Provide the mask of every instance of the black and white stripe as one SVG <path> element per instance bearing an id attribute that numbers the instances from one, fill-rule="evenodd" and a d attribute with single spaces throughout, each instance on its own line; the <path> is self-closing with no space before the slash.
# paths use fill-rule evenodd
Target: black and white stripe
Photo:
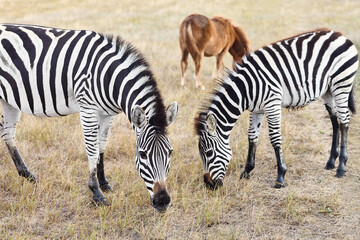
<path id="1" fill-rule="evenodd" d="M 222 180 L 231 157 L 231 152 L 229 144 L 229 135 L 241 113 L 246 110 L 250 111 L 250 125 L 248 133 L 249 141 L 249 149 L 247 163 L 241 177 L 249 177 L 249 173 L 255 167 L 255 157 L 256 145 L 259 137 L 261 124 L 265 113 L 269 124 L 269 132 L 270 140 L 275 150 L 278 166 L 278 177 L 276 187 L 283 186 L 286 167 L 281 150 L 281 131 L 280 127 L 281 115 L 281 108 L 299 108 L 321 97 L 331 117 L 334 132 L 332 150 L 326 168 L 334 168 L 334 161 L 339 155 L 339 127 L 341 132 L 341 144 L 340 161 L 337 173 L 338 178 L 345 174 L 346 154 L 346 138 L 350 114 L 349 110 L 355 113 L 355 107 L 353 97 L 353 82 L 358 66 L 358 54 L 354 44 L 340 33 L 324 29 L 319 29 L 276 42 L 267 46 L 263 47 L 243 58 L 242 64 L 235 66 L 235 71 L 229 71 L 227 77 L 220 83 L 218 88 L 211 96 L 210 104 L 203 109 L 196 121 L 196 127 L 199 137 L 199 146 L 200 154 L 203 160 L 205 173 L 209 173 L 211 177 L 210 181 Z M 214 153 L 208 155 L 209 151 Z"/>
<path id="2" fill-rule="evenodd" d="M 62 116 L 79 112 L 89 161 L 90 177 L 89 186 L 94 193 L 94 200 L 102 202 L 107 201 L 99 189 L 99 181 L 100 187 L 107 190 L 111 188 L 106 179 L 103 172 L 103 155 L 106 145 L 107 134 L 114 116 L 120 112 L 124 112 L 137 132 L 137 144 L 141 143 L 142 151 L 156 152 L 152 162 L 142 162 L 137 154 L 136 161 L 140 176 L 144 178 L 149 192 L 153 196 L 153 186 L 156 181 L 165 181 L 167 176 L 169 155 L 172 149 L 166 134 L 166 128 L 175 118 L 177 111 L 176 102 L 166 111 L 155 81 L 148 64 L 139 52 L 119 37 L 113 37 L 91 31 L 79 30 L 69 30 L 27 25 L 5 24 L 0 26 L 0 91 L 3 119 L 1 131 L 4 140 L 7 145 L 19 172 L 28 177 L 35 178 L 27 169 L 16 149 L 14 138 L 14 131 L 21 112 L 38 116 Z M 146 169 L 146 174 L 141 174 L 141 169 Z M 137 145 L 137 153 L 139 152 L 139 145 Z"/>

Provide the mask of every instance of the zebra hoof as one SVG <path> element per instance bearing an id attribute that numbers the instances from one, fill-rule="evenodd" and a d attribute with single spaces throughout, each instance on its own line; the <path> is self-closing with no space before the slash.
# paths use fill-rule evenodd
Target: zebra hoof
<path id="1" fill-rule="evenodd" d="M 19 171 L 18 174 L 23 177 L 27 179 L 29 182 L 34 183 L 37 181 L 36 177 L 28 170 L 27 169 L 25 170 Z"/>
<path id="2" fill-rule="evenodd" d="M 327 163 L 325 167 L 326 170 L 330 170 L 335 168 L 335 165 L 331 163 Z"/>
<path id="3" fill-rule="evenodd" d="M 340 170 L 338 168 L 335 176 L 338 178 L 343 178 L 341 177 L 345 176 L 346 170 Z"/>
<path id="4" fill-rule="evenodd" d="M 276 181 L 274 188 L 278 189 L 286 187 L 285 186 L 285 184 L 280 182 Z"/>
<path id="5" fill-rule="evenodd" d="M 110 184 L 106 183 L 107 184 L 100 185 L 100 189 L 104 192 L 108 192 L 112 191 L 112 188 Z"/>
<path id="6" fill-rule="evenodd" d="M 110 205 L 109 201 L 105 198 L 98 198 L 95 196 L 94 195 L 92 202 L 95 206 L 110 206 Z"/>
<path id="7" fill-rule="evenodd" d="M 240 179 L 245 179 L 243 178 L 247 179 L 250 179 L 250 173 L 248 173 L 245 171 L 243 171 L 240 176 Z"/>

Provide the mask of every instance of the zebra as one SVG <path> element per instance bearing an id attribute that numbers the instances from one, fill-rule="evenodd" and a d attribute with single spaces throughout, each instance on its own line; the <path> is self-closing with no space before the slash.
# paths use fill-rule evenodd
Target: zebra
<path id="1" fill-rule="evenodd" d="M 32 181 L 36 180 L 35 176 L 30 172 L 21 157 L 15 143 L 15 128 L 22 112 L 28 114 L 43 117 L 53 117 L 79 113 L 83 132 L 89 166 L 89 180 L 88 185 L 93 194 L 92 200 L 97 204 L 110 204 L 102 192 L 112 190 L 104 174 L 104 155 L 109 129 L 114 118 L 117 114 L 124 112 L 136 134 L 136 167 L 150 194 L 151 203 L 156 210 L 163 211 L 167 209 L 170 204 L 171 199 L 167 191 L 166 178 L 168 174 L 170 156 L 173 150 L 167 135 L 167 126 L 173 123 L 178 111 L 178 104 L 174 102 L 165 108 L 154 77 L 146 60 L 138 50 L 121 38 L 86 30 L 67 30 L 33 25 L 11 24 L 2 24 L 0 28 L 0 100 L 2 108 L 2 120 L 0 128 L 0 132 L 20 176 L 24 177 Z"/>
<path id="2" fill-rule="evenodd" d="M 339 156 L 339 163 L 336 173 L 336 177 L 344 177 L 347 158 L 347 134 L 350 117 L 350 111 L 355 114 L 355 105 L 353 95 L 353 82 L 358 66 L 358 53 L 353 43 L 339 32 L 331 31 L 327 29 L 316 29 L 316 30 L 300 34 L 265 46 L 243 57 L 241 64 L 236 64 L 234 72 L 229 70 L 225 79 L 219 81 L 219 85 L 210 96 L 209 103 L 200 110 L 199 114 L 195 119 L 195 129 L 199 138 L 198 148 L 203 165 L 205 185 L 212 190 L 223 185 L 223 179 L 232 154 L 229 144 L 229 136 L 239 116 L 247 109 L 250 113 L 250 123 L 248 131 L 248 139 L 249 145 L 246 165 L 239 178 L 249 178 L 251 170 L 255 168 L 255 155 L 262 122 L 265 114 L 268 122 L 270 141 L 275 152 L 277 164 L 277 176 L 275 188 L 285 187 L 284 178 L 287 168 L 283 157 L 281 145 L 281 130 L 280 125 L 282 108 L 300 108 L 321 97 L 331 119 L 333 130 L 332 145 L 330 155 L 325 168 L 330 169 L 335 168 L 335 159 Z M 339 152 L 339 130 L 341 134 L 341 146 Z"/>

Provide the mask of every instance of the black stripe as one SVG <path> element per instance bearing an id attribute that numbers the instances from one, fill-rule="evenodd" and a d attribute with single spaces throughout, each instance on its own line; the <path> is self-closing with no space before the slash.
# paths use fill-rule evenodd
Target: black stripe
<path id="1" fill-rule="evenodd" d="M 276 65 L 278 70 L 279 70 L 284 83 L 285 83 L 286 87 L 287 88 L 292 102 L 294 97 L 293 96 L 292 90 L 289 81 L 289 79 L 287 79 L 285 74 L 284 70 L 283 70 L 278 58 L 274 52 L 269 47 L 265 47 L 264 50 L 268 52 L 274 61 Z M 287 60 L 283 61 L 286 62 L 286 61 Z M 283 85 L 282 87 L 284 87 Z"/>
<path id="2" fill-rule="evenodd" d="M 19 36 L 23 43 L 23 47 L 24 47 L 29 56 L 30 64 L 31 68 L 33 68 L 34 62 L 36 55 L 36 50 L 35 46 L 32 41 L 29 37 L 28 34 L 19 28 L 15 26 L 7 25 L 6 27 L 6 31 L 12 32 Z"/>
<path id="3" fill-rule="evenodd" d="M 118 67 L 119 63 L 118 61 L 113 61 L 109 66 L 104 75 L 103 83 L 103 87 L 104 93 L 105 94 L 104 98 L 106 98 L 111 106 L 109 106 L 109 110 L 110 109 L 114 112 L 118 112 L 119 108 L 116 102 L 111 101 L 110 94 L 110 89 L 109 87 L 111 79 L 116 68 Z M 117 43 L 114 53 L 108 54 L 99 65 L 98 80 L 98 84 L 99 82 L 100 76 L 100 72 L 104 71 L 103 70 L 103 67 L 109 62 L 111 58 L 118 55 L 119 49 L 120 46 Z M 99 89 L 99 84 L 98 87 Z"/>
<path id="4" fill-rule="evenodd" d="M 14 97 L 16 103 L 18 107 L 18 109 L 21 109 L 21 104 L 18 87 L 16 82 L 14 78 L 7 72 L 5 72 L 0 66 L 0 76 L 2 76 L 9 84 L 11 88 L 12 94 Z M 3 84 L 0 85 L 3 87 Z M 7 100 L 6 98 L 5 100 Z"/>
<path id="5" fill-rule="evenodd" d="M 116 102 L 119 99 L 120 89 L 122 83 L 125 77 L 129 74 L 132 69 L 129 68 L 123 69 L 117 74 L 115 81 L 113 93 L 113 98 Z M 121 58 L 120 60 L 116 61 L 112 64 L 113 66 L 115 63 L 115 62 L 119 62 L 118 66 L 126 60 L 131 52 L 128 49 Z M 126 96 L 124 99 L 124 95 L 123 93 L 123 97 L 121 100 L 120 106 L 122 110 L 125 110 L 125 104 Z"/>
<path id="6" fill-rule="evenodd" d="M 306 56 L 304 62 L 304 69 L 305 77 L 306 89 L 305 93 L 307 93 L 310 100 L 310 87 L 309 83 L 311 80 L 310 76 L 308 75 L 309 69 L 309 63 L 311 59 L 314 54 L 314 46 L 320 37 L 328 33 L 326 32 L 319 32 L 308 42 L 307 47 L 307 51 Z"/>
<path id="7" fill-rule="evenodd" d="M 316 80 L 317 73 L 319 69 L 323 57 L 329 47 L 331 42 L 335 41 L 339 36 L 342 36 L 338 33 L 334 33 L 326 40 L 325 40 L 320 49 L 314 66 L 312 79 L 313 83 L 314 96 L 315 94 L 315 89 L 317 88 L 321 91 L 322 84 L 323 78 L 320 79 L 320 82 Z M 320 83 L 319 86 L 316 86 L 317 81 L 318 82 Z"/>
<path id="8" fill-rule="evenodd" d="M 100 57 L 107 51 L 112 48 L 112 44 L 111 39 L 103 39 L 103 41 L 108 41 L 108 43 L 100 49 L 95 57 L 91 71 L 91 72 L 95 74 L 95 69 L 97 66 L 97 76 L 93 75 L 92 82 L 92 91 L 94 94 L 95 101 L 103 108 L 103 110 L 109 114 L 108 109 L 112 109 L 111 108 L 106 102 L 102 92 L 101 91 L 101 83 L 102 85 L 104 79 L 100 79 L 101 74 L 106 63 L 107 62 L 101 61 L 100 63 L 98 62 Z M 95 84 L 97 85 L 98 91 L 100 97 L 99 101 L 97 94 L 95 92 Z M 106 85 L 105 88 L 107 88 Z"/>
<path id="9" fill-rule="evenodd" d="M 273 46 L 280 55 L 283 60 L 283 61 L 285 64 L 291 77 L 291 79 L 287 81 L 292 81 L 296 90 L 298 97 L 299 95 L 299 100 L 297 101 L 300 101 L 301 97 L 300 89 L 299 88 L 298 83 L 289 63 L 290 59 L 288 59 L 284 52 L 279 45 L 275 44 Z M 286 44 L 282 44 L 282 45 L 287 51 L 291 55 L 293 62 L 294 60 L 292 50 L 290 45 Z M 292 92 L 295 89 L 291 89 Z M 296 66 L 298 67 L 298 65 L 293 64 Z M 301 81 L 301 77 L 299 80 Z"/>
<path id="10" fill-rule="evenodd" d="M 326 66 L 324 69 L 321 79 L 324 79 L 326 73 L 328 73 L 329 69 L 334 61 L 336 57 L 337 57 L 344 52 L 345 52 L 353 45 L 351 41 L 350 40 L 346 40 L 344 44 L 339 47 L 332 53 Z M 321 83 L 320 86 L 321 89 L 323 84 L 323 83 Z M 357 55 L 356 56 L 357 58 Z"/>
<path id="11" fill-rule="evenodd" d="M 37 79 L 36 79 L 38 91 L 42 106 L 43 112 L 46 116 L 47 115 L 46 111 L 46 107 L 45 96 L 43 85 L 44 83 L 43 74 L 43 70 L 44 60 L 49 48 L 52 41 L 52 39 L 48 36 L 46 34 L 44 29 L 35 28 L 33 27 L 27 26 L 23 28 L 25 28 L 34 32 L 42 42 L 43 44 L 40 56 L 36 66 L 36 75 Z"/>
<path id="12" fill-rule="evenodd" d="M 51 57 L 50 68 L 50 84 L 49 82 L 53 106 L 54 110 L 59 116 L 64 116 L 57 111 L 56 89 L 56 72 L 60 70 L 57 69 L 57 63 L 59 59 L 59 55 L 63 47 L 70 38 L 74 35 L 74 31 L 69 31 L 69 32 L 59 39 L 53 52 Z M 67 99 L 69 95 L 64 95 L 64 98 Z M 64 62 L 64 66 L 65 65 L 69 63 Z"/>
<path id="13" fill-rule="evenodd" d="M 24 86 L 26 94 L 30 109 L 31 109 L 32 113 L 34 113 L 34 105 L 32 93 L 29 78 L 29 74 L 22 60 L 21 60 L 14 47 L 10 42 L 9 40 L 5 39 L 4 38 L 1 42 L 4 48 L 9 55 L 15 67 L 19 70 Z"/>
<path id="14" fill-rule="evenodd" d="M 68 75 L 69 63 L 74 49 L 76 45 L 80 39 L 82 37 L 85 35 L 85 31 L 82 31 L 77 34 L 77 35 L 71 42 L 69 46 L 65 55 L 64 61 L 64 65 L 62 69 L 61 82 L 63 92 L 65 99 L 66 106 L 69 107 L 69 100 L 68 95 L 69 97 L 68 90 Z"/>
<path id="15" fill-rule="evenodd" d="M 72 76 L 74 83 L 79 79 L 75 79 L 75 76 L 78 71 L 82 60 L 83 60 L 85 52 L 89 46 L 91 39 L 95 37 L 97 33 L 93 32 L 91 34 L 86 37 L 82 43 L 82 44 L 81 48 L 79 52 L 73 68 L 73 74 Z M 81 77 L 81 75 L 78 76 Z"/>

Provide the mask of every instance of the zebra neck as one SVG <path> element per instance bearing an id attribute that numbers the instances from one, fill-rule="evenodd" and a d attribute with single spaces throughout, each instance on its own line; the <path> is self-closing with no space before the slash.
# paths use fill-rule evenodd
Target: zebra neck
<path id="1" fill-rule="evenodd" d="M 241 81 L 239 76 L 236 72 L 231 72 L 224 81 L 223 81 L 218 90 L 213 96 L 208 112 L 214 114 L 217 120 L 217 125 L 221 135 L 227 140 L 236 122 L 242 113 L 246 110 L 251 106 L 251 101 L 247 97 L 249 90 L 248 85 Z"/>

